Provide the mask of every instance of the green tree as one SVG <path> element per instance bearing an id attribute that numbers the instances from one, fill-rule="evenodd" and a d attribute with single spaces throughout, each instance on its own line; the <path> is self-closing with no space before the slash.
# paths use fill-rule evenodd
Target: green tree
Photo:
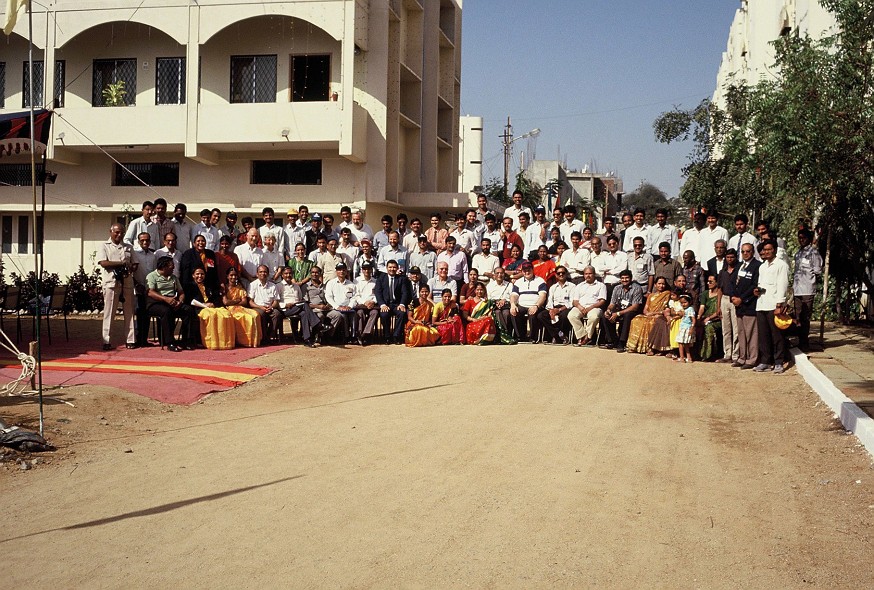
<path id="1" fill-rule="evenodd" d="M 543 204 L 544 188 L 527 176 L 524 171 L 520 170 L 515 177 L 515 185 L 514 192 L 518 191 L 522 193 L 523 197 L 522 205 L 532 209 L 537 206 Z"/>
<path id="2" fill-rule="evenodd" d="M 651 183 L 644 182 L 636 189 L 623 197 L 623 210 L 633 210 L 637 208 L 642 208 L 646 210 L 648 216 L 652 218 L 657 208 L 665 208 L 670 211 L 673 209 L 672 204 L 668 198 L 666 193 Z"/>

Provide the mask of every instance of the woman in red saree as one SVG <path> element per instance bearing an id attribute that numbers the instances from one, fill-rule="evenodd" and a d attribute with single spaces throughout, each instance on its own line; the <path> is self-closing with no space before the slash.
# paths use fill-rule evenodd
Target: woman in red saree
<path id="1" fill-rule="evenodd" d="M 432 321 L 440 336 L 440 344 L 464 344 L 465 335 L 461 317 L 457 303 L 452 299 L 452 293 L 450 289 L 444 289 L 441 294 L 441 301 L 434 306 Z"/>
<path id="2" fill-rule="evenodd" d="M 546 282 L 548 287 L 552 286 L 556 281 L 555 273 L 556 267 L 556 263 L 550 258 L 548 249 L 544 244 L 538 247 L 537 253 L 538 257 L 532 263 L 535 276 L 538 276 Z"/>
<path id="3" fill-rule="evenodd" d="M 466 300 L 461 311 L 463 319 L 467 323 L 465 331 L 466 340 L 467 344 L 484 344 L 493 342 L 496 335 L 496 325 L 493 315 L 494 303 L 487 298 L 485 284 L 477 282 L 474 296 Z"/>

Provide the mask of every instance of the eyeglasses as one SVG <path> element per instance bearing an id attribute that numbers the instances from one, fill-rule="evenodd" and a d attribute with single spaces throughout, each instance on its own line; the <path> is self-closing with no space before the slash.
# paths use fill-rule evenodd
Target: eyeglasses
<path id="1" fill-rule="evenodd" d="M 565 272 L 557 272 L 556 275 L 559 276 L 565 276 L 568 274 Z"/>

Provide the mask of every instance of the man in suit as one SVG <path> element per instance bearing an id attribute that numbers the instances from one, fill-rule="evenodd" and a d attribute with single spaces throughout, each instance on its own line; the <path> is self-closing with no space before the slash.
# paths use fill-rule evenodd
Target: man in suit
<path id="1" fill-rule="evenodd" d="M 749 243 L 744 243 L 741 247 L 741 261 L 739 266 L 733 295 L 730 300 L 735 307 L 738 323 L 738 358 L 731 366 L 746 369 L 752 369 L 756 366 L 758 358 L 758 336 L 756 311 L 757 297 L 754 292 L 758 284 L 760 262 L 754 258 L 754 246 Z"/>
<path id="2" fill-rule="evenodd" d="M 720 239 L 714 243 L 715 256 L 706 261 L 706 267 L 707 275 L 717 277 L 722 270 L 725 264 L 725 259 L 727 248 L 727 241 Z"/>
<path id="3" fill-rule="evenodd" d="M 406 302 L 411 300 L 409 279 L 398 274 L 399 266 L 396 260 L 389 260 L 386 264 L 386 273 L 379 276 L 375 291 L 381 322 L 385 331 L 389 329 L 391 317 L 394 317 L 395 323 L 392 333 L 386 340 L 387 343 L 402 344 L 407 311 Z"/>

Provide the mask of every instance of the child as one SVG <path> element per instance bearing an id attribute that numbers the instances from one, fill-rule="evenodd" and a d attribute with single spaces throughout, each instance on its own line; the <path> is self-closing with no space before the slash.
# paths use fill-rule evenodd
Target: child
<path id="1" fill-rule="evenodd" d="M 677 341 L 679 349 L 679 358 L 675 359 L 676 361 L 689 363 L 693 363 L 691 346 L 694 342 L 694 330 L 696 319 L 695 311 L 692 307 L 692 299 L 687 293 L 679 296 L 679 301 L 683 310 L 683 314 L 677 336 Z"/>

